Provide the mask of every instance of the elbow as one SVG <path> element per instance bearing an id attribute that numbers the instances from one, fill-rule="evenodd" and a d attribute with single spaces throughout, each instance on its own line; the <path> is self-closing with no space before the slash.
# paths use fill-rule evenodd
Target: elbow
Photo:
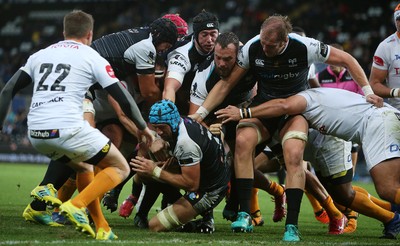
<path id="1" fill-rule="evenodd" d="M 186 188 L 185 190 L 190 192 L 194 192 L 198 191 L 199 187 L 199 183 L 197 182 L 192 182 L 188 183 Z"/>

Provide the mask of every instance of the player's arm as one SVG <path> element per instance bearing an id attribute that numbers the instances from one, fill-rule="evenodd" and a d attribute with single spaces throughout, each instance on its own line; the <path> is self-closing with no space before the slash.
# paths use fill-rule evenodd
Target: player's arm
<path id="1" fill-rule="evenodd" d="M 146 143 L 149 144 L 154 141 L 154 135 L 150 131 L 140 112 L 136 103 L 132 97 L 129 93 L 123 86 L 120 82 L 118 82 L 104 88 L 114 99 L 116 99 L 122 110 L 129 119 L 133 121 L 139 130 L 137 134 L 140 140 L 142 135 L 146 138 Z"/>
<path id="2" fill-rule="evenodd" d="M 221 109 L 216 112 L 217 118 L 222 118 L 224 123 L 231 121 L 238 121 L 245 118 L 268 118 L 277 117 L 288 114 L 289 115 L 294 115 L 301 114 L 306 109 L 307 103 L 306 99 L 301 96 L 295 95 L 285 99 L 274 99 L 259 105 L 255 107 L 247 108 L 242 108 L 240 109 L 234 106 L 230 105 L 223 109 Z"/>
<path id="3" fill-rule="evenodd" d="M 136 126 L 125 114 L 118 103 L 112 96 L 108 95 L 108 101 L 115 111 L 119 120 L 126 130 L 134 136 L 137 137 L 137 130 L 138 130 Z"/>
<path id="4" fill-rule="evenodd" d="M 388 74 L 388 70 L 382 70 L 373 66 L 372 67 L 369 80 L 371 86 L 374 92 L 378 95 L 382 97 L 391 97 L 400 96 L 399 89 L 395 88 L 394 87 L 392 92 L 392 88 L 387 87 L 385 84 L 386 79 Z"/>
<path id="5" fill-rule="evenodd" d="M 161 99 L 161 91 L 159 87 L 157 86 L 154 73 L 150 74 L 138 74 L 138 82 L 141 95 L 144 99 L 146 101 L 151 105 L 157 101 Z"/>
<path id="6" fill-rule="evenodd" d="M 367 100 L 369 102 L 373 104 L 378 107 L 383 107 L 383 99 L 375 94 L 374 93 L 363 70 L 360 65 L 355 58 L 346 52 L 330 46 L 330 54 L 326 62 L 327 64 L 339 66 L 346 67 L 354 80 L 362 89 Z"/>
<path id="7" fill-rule="evenodd" d="M 156 165 L 153 161 L 143 157 L 136 156 L 136 158 L 131 160 L 130 165 L 132 166 L 132 170 L 140 174 L 150 176 L 170 184 L 174 186 L 182 189 L 186 191 L 194 191 L 198 190 L 200 182 L 200 163 L 198 162 L 192 165 L 188 166 L 181 166 L 181 173 L 179 174 L 172 173 L 162 169 Z"/>
<path id="8" fill-rule="evenodd" d="M 231 73 L 230 76 L 225 79 L 222 79 L 218 81 L 209 93 L 201 107 L 197 110 L 195 114 L 190 116 L 195 120 L 200 122 L 207 116 L 209 112 L 213 110 L 219 105 L 220 105 L 232 89 L 245 74 L 246 74 L 247 70 L 241 67 L 236 64 Z"/>
<path id="9" fill-rule="evenodd" d="M 170 100 L 173 102 L 175 102 L 175 95 L 178 90 L 181 86 L 182 85 L 180 81 L 179 83 L 179 80 L 175 78 L 170 76 L 170 73 L 168 73 L 166 78 L 164 82 L 164 88 L 162 98 L 165 99 Z M 179 74 L 175 75 L 178 76 L 182 77 L 182 82 L 183 80 L 184 75 L 177 75 Z"/>
<path id="10" fill-rule="evenodd" d="M 11 78 L 6 84 L 0 94 L 0 132 L 3 126 L 3 123 L 6 117 L 12 100 L 16 93 L 27 86 L 31 83 L 32 83 L 32 78 L 25 72 L 21 69 L 19 69 Z"/>

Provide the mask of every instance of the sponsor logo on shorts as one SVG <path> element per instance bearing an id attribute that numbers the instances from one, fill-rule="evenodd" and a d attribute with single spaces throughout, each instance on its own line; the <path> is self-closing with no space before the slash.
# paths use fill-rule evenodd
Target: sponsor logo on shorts
<path id="1" fill-rule="evenodd" d="M 59 130 L 57 129 L 53 129 L 51 130 L 30 130 L 30 135 L 32 138 L 41 139 L 48 139 L 59 138 Z"/>
<path id="2" fill-rule="evenodd" d="M 110 148 L 110 144 L 107 143 L 102 149 L 101 152 L 106 153 L 108 153 Z"/>
<path id="3" fill-rule="evenodd" d="M 191 200 L 195 200 L 199 198 L 199 194 L 195 192 L 192 192 L 188 194 L 188 198 Z"/>

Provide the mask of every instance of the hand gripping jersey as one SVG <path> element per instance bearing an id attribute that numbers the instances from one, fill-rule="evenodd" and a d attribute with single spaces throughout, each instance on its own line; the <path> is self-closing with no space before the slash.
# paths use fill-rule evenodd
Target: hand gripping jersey
<path id="1" fill-rule="evenodd" d="M 96 40 L 92 43 L 92 47 L 103 57 L 108 60 L 114 70 L 117 77 L 122 80 L 129 75 L 142 74 L 149 74 L 154 73 L 155 69 L 156 50 L 152 42 L 152 36 L 148 27 L 141 27 L 137 28 L 134 28 L 106 35 Z"/>
<path id="2" fill-rule="evenodd" d="M 203 62 L 200 66 L 194 78 L 192 83 L 192 87 L 190 93 L 190 101 L 195 104 L 200 106 L 205 100 L 207 96 L 212 89 L 215 85 L 221 78 L 215 69 L 215 63 L 213 59 L 211 59 Z M 229 94 L 220 105 L 213 110 L 213 112 L 219 109 L 224 108 L 229 105 L 238 105 L 250 99 L 252 95 L 252 90 L 255 85 L 256 81 L 251 73 L 247 73 L 232 90 Z M 214 114 L 210 113 L 207 118 L 213 117 L 215 118 Z"/>
<path id="3" fill-rule="evenodd" d="M 113 70 L 109 63 L 90 47 L 81 43 L 69 40 L 65 40 L 54 44 L 44 49 L 39 51 L 28 58 L 26 65 L 21 69 L 30 75 L 34 82 L 32 100 L 28 116 L 28 128 L 38 130 L 83 127 L 82 107 L 85 93 L 92 84 L 99 82 L 103 88 L 119 81 L 114 74 Z"/>
<path id="4" fill-rule="evenodd" d="M 322 63 L 326 61 L 329 56 L 330 50 L 329 46 L 314 39 L 301 36 L 290 32 L 287 46 L 281 54 L 274 57 L 267 57 L 264 53 L 260 41 L 260 35 L 256 36 L 247 42 L 239 52 L 238 57 L 238 65 L 245 69 L 249 69 L 254 75 L 258 83 L 257 95 L 255 101 L 261 103 L 274 98 L 285 98 L 309 88 L 308 79 L 308 74 L 309 68 L 312 63 Z"/>
<path id="5" fill-rule="evenodd" d="M 396 33 L 394 33 L 381 42 L 375 52 L 372 66 L 381 70 L 386 70 L 388 73 L 386 80 L 388 87 L 393 88 L 400 88 L 400 39 Z M 400 98 L 388 98 L 388 103 L 400 110 Z"/>

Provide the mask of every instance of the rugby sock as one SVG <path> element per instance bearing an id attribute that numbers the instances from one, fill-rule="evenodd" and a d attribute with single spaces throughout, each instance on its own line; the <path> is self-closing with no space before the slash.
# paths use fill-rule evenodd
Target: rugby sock
<path id="1" fill-rule="evenodd" d="M 362 214 L 376 219 L 384 223 L 388 222 L 394 218 L 394 213 L 389 210 L 384 209 L 376 204 L 370 200 L 368 196 L 360 192 L 356 191 L 355 192 L 355 196 L 353 201 L 350 206 L 351 209 Z"/>
<path id="2" fill-rule="evenodd" d="M 253 179 L 244 179 L 240 178 L 236 180 L 237 193 L 239 205 L 239 211 L 245 212 L 249 214 L 250 216 L 250 206 L 251 194 L 251 190 L 253 187 Z"/>
<path id="3" fill-rule="evenodd" d="M 100 201 L 98 197 L 96 197 L 94 201 L 87 205 L 90 215 L 94 222 L 97 230 L 100 228 L 106 229 L 104 230 L 109 232 L 110 228 L 102 212 L 100 205 Z M 86 172 L 82 173 L 77 173 L 76 178 L 77 176 L 77 182 L 76 180 L 78 190 L 83 191 L 94 179 L 94 172 Z"/>
<path id="4" fill-rule="evenodd" d="M 392 205 L 391 207 L 391 203 L 380 199 L 370 195 L 368 192 L 368 191 L 361 187 L 357 186 L 353 186 L 353 189 L 357 192 L 359 192 L 367 196 L 372 202 L 381 207 L 384 209 L 391 211 Z"/>
<path id="5" fill-rule="evenodd" d="M 400 205 L 400 189 L 397 189 L 396 194 L 394 200 L 395 204 Z"/>
<path id="6" fill-rule="evenodd" d="M 331 197 L 332 196 L 328 196 L 323 202 L 321 205 L 326 211 L 330 219 L 341 219 L 343 215 L 342 214 L 335 206 Z"/>
<path id="7" fill-rule="evenodd" d="M 91 183 L 75 197 L 71 201 L 74 205 L 80 208 L 85 207 L 101 195 L 112 189 L 121 182 L 122 182 L 122 178 L 117 168 L 113 167 L 107 167 L 100 172 L 96 175 Z"/>
<path id="8" fill-rule="evenodd" d="M 71 178 L 70 177 L 58 191 L 58 198 L 63 202 L 67 201 L 71 198 L 75 191 L 77 187 L 76 184 L 76 180 Z"/>
<path id="9" fill-rule="evenodd" d="M 257 188 L 253 188 L 252 191 L 251 197 L 250 210 L 252 214 L 258 211 L 260 211 L 260 209 L 258 197 L 258 190 Z"/>
<path id="10" fill-rule="evenodd" d="M 54 188 L 58 190 L 62 187 L 62 186 L 70 176 L 75 171 L 64 163 L 57 161 L 51 160 L 49 164 L 44 177 L 42 181 L 39 185 L 46 185 L 50 183 L 53 184 Z"/>
<path id="11" fill-rule="evenodd" d="M 269 184 L 268 190 L 266 190 L 268 193 L 274 196 L 281 196 L 285 191 L 283 187 L 274 181 L 270 181 L 270 186 Z"/>
<path id="12" fill-rule="evenodd" d="M 284 192 L 286 192 L 287 202 L 287 216 L 286 220 L 285 225 L 291 224 L 297 226 L 298 224 L 298 218 L 300 210 L 301 201 L 304 193 L 302 189 L 294 188 L 289 188 Z"/>
<path id="13" fill-rule="evenodd" d="M 314 213 L 317 213 L 323 210 L 323 208 L 316 198 L 310 193 L 305 190 L 305 193 L 313 209 Z"/>
<path id="14" fill-rule="evenodd" d="M 141 215 L 143 217 L 147 218 L 150 210 L 156 201 L 160 193 L 160 188 L 159 190 L 160 183 L 156 182 L 149 182 L 147 183 L 146 184 L 146 188 L 144 194 L 144 195 L 140 204 L 139 211 L 138 209 L 137 214 Z"/>

